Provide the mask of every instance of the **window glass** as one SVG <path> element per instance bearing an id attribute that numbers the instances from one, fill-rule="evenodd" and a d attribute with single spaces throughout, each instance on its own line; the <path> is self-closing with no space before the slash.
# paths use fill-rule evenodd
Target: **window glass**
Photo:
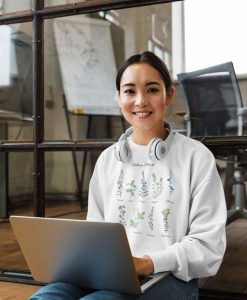
<path id="1" fill-rule="evenodd" d="M 0 15 L 2 14 L 6 14 L 15 12 L 19 12 L 27 10 L 31 10 L 33 8 L 34 2 L 33 0 L 10 0 L 12 1 L 6 0 L 0 0 Z"/>
<path id="2" fill-rule="evenodd" d="M 152 6 L 118 10 L 67 17 L 50 20 L 45 20 L 44 38 L 45 38 L 44 48 L 45 64 L 44 68 L 45 92 L 45 140 L 72 140 L 90 138 L 111 138 L 118 139 L 128 124 L 123 123 L 116 98 L 115 78 L 117 70 L 122 62 L 130 55 L 147 50 L 153 51 L 165 60 L 170 70 L 172 69 L 172 43 L 171 4 L 152 5 Z M 83 185 L 79 184 L 82 194 L 86 195 L 88 191 L 88 184 L 94 165 L 99 153 L 95 152 L 86 153 L 81 151 L 75 154 L 62 152 L 57 153 L 46 153 L 46 194 L 55 193 L 68 195 L 75 202 L 78 198 L 78 179 L 83 180 L 81 174 L 84 169 Z M 180 101 L 175 101 L 173 106 L 168 108 L 167 120 L 172 122 L 174 128 L 184 126 L 182 118 L 175 113 L 181 105 Z M 73 155 L 77 156 L 75 165 Z M 57 203 L 60 198 L 56 196 Z M 84 163 L 85 154 L 87 157 Z"/>
<path id="3" fill-rule="evenodd" d="M 21 23 L 23 24 L 7 25 L 0 25 L 0 63 L 1 67 L 0 78 L 0 116 L 1 124 L 0 131 L 1 139 L 18 140 L 32 140 L 32 116 L 33 112 L 32 95 L 32 83 L 33 79 L 32 72 L 32 50 L 31 23 Z"/>
<path id="4" fill-rule="evenodd" d="M 87 0 L 82 1 L 84 0 L 45 0 L 44 3 L 45 1 L 45 6 L 54 6 L 68 4 L 74 4 L 84 2 Z M 87 1 L 89 0 L 86 1 L 88 2 L 91 0 Z"/>
<path id="5" fill-rule="evenodd" d="M 116 98 L 115 76 L 120 65 L 129 55 L 146 50 L 151 50 L 165 60 L 171 71 L 172 65 L 171 3 L 127 9 L 105 11 L 83 15 L 72 16 L 50 20 L 45 20 L 45 42 L 44 46 L 45 60 L 45 139 L 68 139 L 99 138 L 118 137 L 123 130 L 121 115 Z M 71 125 L 71 133 L 68 132 Z M 91 118 L 91 128 L 89 118 Z M 109 118 L 111 123 L 109 127 Z"/>
<path id="6" fill-rule="evenodd" d="M 45 215 L 48 216 L 58 216 L 57 217 L 65 215 L 72 218 L 85 218 L 87 203 L 89 181 L 91 177 L 95 163 L 101 151 L 95 151 L 87 152 L 79 151 L 77 152 L 47 152 L 45 156 L 45 164 L 46 176 L 45 183 L 46 205 Z"/>
<path id="7" fill-rule="evenodd" d="M 46 172 L 45 187 L 45 197 L 46 201 L 45 206 L 45 216 L 50 217 L 62 217 L 80 219 L 85 219 L 86 215 L 87 199 L 87 191 L 88 181 L 86 176 L 82 182 L 81 177 L 82 163 L 84 155 L 84 152 L 62 152 L 47 152 L 45 155 L 45 168 Z M 87 172 L 92 173 L 91 166 L 86 163 Z M 73 161 L 74 156 L 77 164 L 75 165 Z"/>
<path id="8" fill-rule="evenodd" d="M 246 0 L 225 1 L 223 0 L 188 0 L 184 2 L 185 40 L 185 57 L 186 71 L 190 71 L 215 65 L 230 61 L 232 61 L 235 69 L 238 74 L 247 73 L 247 63 L 246 58 L 247 46 L 247 42 L 245 38 L 246 18 L 247 3 Z"/>

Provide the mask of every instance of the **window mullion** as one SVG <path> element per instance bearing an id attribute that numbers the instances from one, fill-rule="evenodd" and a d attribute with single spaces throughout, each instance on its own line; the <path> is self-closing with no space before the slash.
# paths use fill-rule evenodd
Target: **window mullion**
<path id="1" fill-rule="evenodd" d="M 35 0 L 35 6 L 34 11 L 35 13 L 33 21 L 33 103 L 34 113 L 33 117 L 34 121 L 33 135 L 34 143 L 34 170 L 33 174 L 34 178 L 34 216 L 45 216 L 45 188 L 44 183 L 45 183 L 44 160 L 44 151 L 38 147 L 39 143 L 42 143 L 44 139 L 44 50 L 43 52 L 44 46 L 43 44 L 44 40 L 44 22 L 41 16 L 36 12 L 44 7 L 44 0 Z"/>

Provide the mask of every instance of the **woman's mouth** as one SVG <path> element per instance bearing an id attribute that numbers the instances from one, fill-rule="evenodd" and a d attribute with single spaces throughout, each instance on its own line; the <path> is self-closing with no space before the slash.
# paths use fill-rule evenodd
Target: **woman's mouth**
<path id="1" fill-rule="evenodd" d="M 144 118 L 152 114 L 152 112 L 146 112 L 148 111 L 143 112 L 142 111 L 138 112 L 134 112 L 132 113 L 141 118 Z"/>

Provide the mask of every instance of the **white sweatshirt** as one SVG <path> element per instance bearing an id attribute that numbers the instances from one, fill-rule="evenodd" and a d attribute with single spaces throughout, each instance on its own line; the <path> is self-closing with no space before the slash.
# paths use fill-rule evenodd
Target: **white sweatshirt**
<path id="1" fill-rule="evenodd" d="M 125 227 L 133 256 L 141 257 L 147 255 L 152 258 L 155 273 L 163 271 L 171 271 L 176 277 L 186 281 L 195 278 L 210 276 L 216 274 L 224 255 L 226 244 L 225 232 L 226 210 L 224 194 L 221 181 L 217 170 L 214 156 L 203 144 L 177 133 L 171 131 L 166 141 L 167 147 L 166 156 L 161 160 L 153 162 L 148 158 L 148 146 L 137 145 L 128 137 L 128 141 L 133 155 L 130 163 L 125 164 L 116 160 L 114 154 L 114 144 L 102 152 L 96 164 L 94 172 L 90 182 L 88 212 L 87 219 L 93 221 L 121 222 Z"/>

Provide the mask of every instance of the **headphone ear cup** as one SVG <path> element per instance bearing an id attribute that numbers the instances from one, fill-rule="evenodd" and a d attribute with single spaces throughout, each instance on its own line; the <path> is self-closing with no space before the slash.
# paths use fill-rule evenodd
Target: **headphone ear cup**
<path id="1" fill-rule="evenodd" d="M 130 148 L 130 147 L 127 140 L 122 140 L 120 141 L 119 142 L 119 153 L 120 159 L 123 163 L 127 163 L 130 162 L 131 158 L 132 158 L 132 154 Z"/>
<path id="2" fill-rule="evenodd" d="M 130 148 L 130 147 L 126 139 L 122 139 L 124 140 L 119 140 L 116 146 L 115 147 L 115 158 L 119 161 L 126 163 L 130 162 L 131 158 L 132 158 L 132 154 Z"/>
<path id="3" fill-rule="evenodd" d="M 156 148 L 156 155 L 158 159 L 159 160 L 163 159 L 165 157 L 166 153 L 166 148 L 165 141 L 162 140 L 158 142 Z"/>
<path id="4" fill-rule="evenodd" d="M 152 161 L 159 160 L 163 159 L 164 158 L 166 154 L 166 150 L 165 141 L 159 138 L 155 138 L 151 140 L 149 144 L 149 156 Z"/>
<path id="5" fill-rule="evenodd" d="M 125 131 L 126 132 L 122 134 L 117 143 L 115 146 L 115 158 L 119 161 L 126 163 L 130 162 L 132 158 L 132 155 L 130 147 L 128 143 L 127 139 L 132 133 L 134 128 L 130 127 Z"/>

